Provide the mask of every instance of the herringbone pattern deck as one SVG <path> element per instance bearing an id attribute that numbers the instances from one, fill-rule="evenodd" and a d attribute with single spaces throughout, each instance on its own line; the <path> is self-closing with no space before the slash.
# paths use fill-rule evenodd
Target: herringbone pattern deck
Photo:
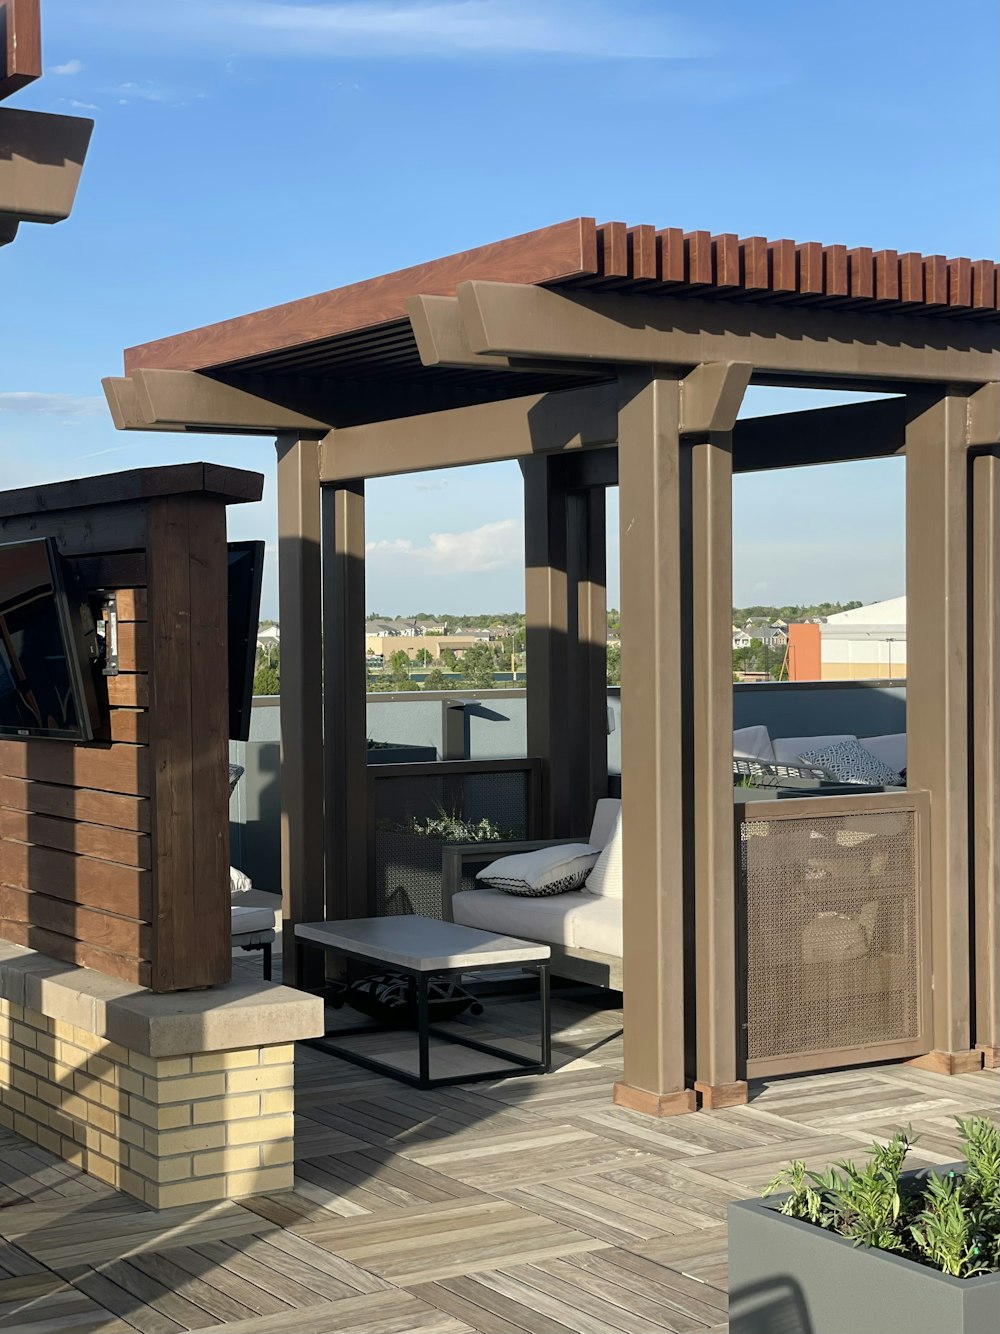
<path id="1" fill-rule="evenodd" d="M 241 1203 L 153 1213 L 10 1135 L 0 1137 L 0 1330 L 39 1334 L 57 1331 L 162 1334 L 224 1326 L 227 1334 L 568 1334 L 651 1334 L 655 1331 L 720 1331 L 726 1328 L 726 1202 L 755 1193 L 785 1160 L 801 1155 L 817 1166 L 862 1151 L 872 1138 L 910 1123 L 920 1138 L 921 1162 L 944 1162 L 955 1157 L 954 1116 L 978 1111 L 996 1114 L 1000 1083 L 992 1072 L 949 1079 L 897 1065 L 759 1084 L 748 1107 L 655 1122 L 610 1105 L 610 1085 L 620 1062 L 619 1014 L 565 998 L 556 1004 L 557 1073 L 421 1094 L 308 1049 L 299 1053 L 297 1189 Z M 492 1003 L 487 1019 L 512 1033 L 535 1022 L 524 1002 Z"/>

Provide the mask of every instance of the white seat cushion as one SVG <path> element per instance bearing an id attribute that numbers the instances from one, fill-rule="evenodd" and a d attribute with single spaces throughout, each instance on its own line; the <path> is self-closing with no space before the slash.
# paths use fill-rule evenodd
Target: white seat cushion
<path id="1" fill-rule="evenodd" d="M 774 751 L 767 727 L 763 725 L 757 725 L 734 730 L 733 735 L 733 757 L 739 759 L 758 760 L 764 763 L 773 763 L 775 759 Z"/>
<path id="2" fill-rule="evenodd" d="M 489 888 L 472 891 L 461 891 L 451 900 L 455 923 L 540 942 L 586 949 L 617 956 L 622 956 L 622 905 L 620 900 L 600 898 L 580 891 L 573 891 L 554 897 L 525 899 L 511 896 Z"/>
<path id="3" fill-rule="evenodd" d="M 780 738 L 774 738 L 773 743 L 775 763 L 796 767 L 804 767 L 801 758 L 803 752 L 823 749 L 845 742 L 858 740 L 853 734 L 837 734 Z"/>
<path id="4" fill-rule="evenodd" d="M 592 901 L 586 910 L 574 915 L 571 922 L 574 947 L 623 958 L 623 911 L 621 898 L 592 896 Z"/>
<path id="5" fill-rule="evenodd" d="M 606 845 L 614 832 L 621 810 L 621 800 L 616 798 L 602 798 L 597 801 L 592 826 L 588 840 L 590 846 L 597 849 L 603 849 Z"/>
<path id="6" fill-rule="evenodd" d="M 245 893 L 252 889 L 252 882 L 250 877 L 244 872 L 235 867 L 230 866 L 230 889 L 231 895 L 235 895 Z"/>
<path id="7" fill-rule="evenodd" d="M 901 775 L 907 766 L 906 732 L 861 738 L 861 745 L 874 755 L 892 770 Z"/>
<path id="8" fill-rule="evenodd" d="M 261 932 L 274 931 L 276 923 L 274 910 L 266 907 L 257 906 L 231 907 L 232 936 L 251 934 Z"/>
<path id="9" fill-rule="evenodd" d="M 597 860 L 584 885 L 584 892 L 596 897 L 609 897 L 620 901 L 623 895 L 622 858 L 622 813 L 619 809 L 612 834 Z"/>
<path id="10" fill-rule="evenodd" d="M 593 898 L 580 891 L 570 891 L 559 895 L 530 899 L 511 895 L 497 889 L 485 888 L 459 892 L 452 899 L 453 921 L 462 925 L 552 944 L 572 945 L 572 921 L 574 916 L 593 903 Z"/>

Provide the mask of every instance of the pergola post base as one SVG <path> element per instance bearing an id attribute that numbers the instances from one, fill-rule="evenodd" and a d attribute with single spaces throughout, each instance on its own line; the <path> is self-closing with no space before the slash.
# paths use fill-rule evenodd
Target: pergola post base
<path id="1" fill-rule="evenodd" d="M 703 1110 L 715 1110 L 746 1105 L 749 1100 L 749 1087 L 747 1081 L 738 1081 L 713 1085 L 696 1079 L 694 1088 L 700 1099 L 700 1105 Z"/>
<path id="2" fill-rule="evenodd" d="M 665 1094 L 659 1094 L 635 1087 L 622 1081 L 617 1081 L 613 1087 L 613 1100 L 615 1105 L 650 1116 L 662 1118 L 686 1114 L 697 1110 L 697 1096 L 694 1089 L 685 1089 Z"/>
<path id="3" fill-rule="evenodd" d="M 958 1075 L 976 1072 L 984 1067 L 984 1054 L 982 1049 L 973 1049 L 955 1051 L 933 1050 L 921 1056 L 909 1060 L 906 1064 L 940 1074 Z"/>
<path id="4" fill-rule="evenodd" d="M 976 1051 L 982 1055 L 982 1063 L 984 1069 L 1000 1069 L 1000 1047 L 989 1045 L 977 1045 Z"/>

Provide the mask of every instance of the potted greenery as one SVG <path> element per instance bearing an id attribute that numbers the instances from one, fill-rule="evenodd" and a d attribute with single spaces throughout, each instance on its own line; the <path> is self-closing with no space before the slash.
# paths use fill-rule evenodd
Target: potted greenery
<path id="1" fill-rule="evenodd" d="M 375 858 L 376 890 L 380 912 L 393 914 L 414 912 L 441 918 L 443 909 L 441 882 L 442 846 L 449 843 L 484 843 L 509 841 L 523 836 L 523 832 L 500 827 L 487 817 L 471 818 L 455 810 L 448 811 L 438 806 L 433 814 L 377 821 L 375 835 Z"/>
<path id="2" fill-rule="evenodd" d="M 762 1199 L 736 1202 L 729 1209 L 730 1330 L 735 1334 L 759 1334 L 780 1329 L 806 1334 L 851 1334 L 877 1330 L 881 1334 L 995 1334 L 1000 1326 L 1000 1128 L 985 1117 L 957 1121 L 966 1161 L 934 1170 L 903 1171 L 911 1139 L 900 1132 L 886 1145 L 874 1145 L 863 1167 L 845 1161 L 823 1173 L 809 1172 L 801 1161 L 793 1162 L 769 1184 Z"/>

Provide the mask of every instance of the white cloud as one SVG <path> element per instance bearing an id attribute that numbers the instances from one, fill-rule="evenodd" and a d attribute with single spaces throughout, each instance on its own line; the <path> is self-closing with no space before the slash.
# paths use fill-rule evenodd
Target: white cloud
<path id="1" fill-rule="evenodd" d="M 96 104 L 75 99 L 68 99 L 68 104 L 75 109 L 84 110 L 100 110 Z"/>
<path id="2" fill-rule="evenodd" d="M 513 567 L 523 563 L 523 533 L 520 521 L 509 519 L 487 523 L 468 532 L 430 533 L 426 545 L 420 546 L 407 539 L 394 539 L 368 542 L 365 553 L 371 558 L 387 560 L 405 559 L 408 568 L 418 567 L 424 573 L 449 573 L 456 574 L 479 573 Z"/>
<path id="3" fill-rule="evenodd" d="M 280 52 L 316 56 L 394 57 L 477 55 L 491 56 L 532 55 L 600 58 L 694 58 L 712 54 L 702 39 L 675 17 L 658 12 L 625 21 L 613 0 L 524 0 L 297 0 L 176 0 L 172 5 L 131 5 L 124 12 L 116 5 L 115 24 L 182 36 L 205 50 L 205 43 L 224 43 L 225 55 L 231 59 L 235 48 L 273 54 Z M 93 22 L 104 6 L 90 6 L 87 17 Z"/>
<path id="4" fill-rule="evenodd" d="M 97 415 L 105 410 L 105 399 L 99 396 L 90 397 L 58 393 L 11 391 L 0 393 L 0 414 L 55 416 L 65 418 L 71 418 Z"/>
<path id="5" fill-rule="evenodd" d="M 67 62 L 59 65 L 51 66 L 48 71 L 50 74 L 64 76 L 74 75 L 81 72 L 84 68 L 83 63 L 78 59 L 72 59 Z"/>

